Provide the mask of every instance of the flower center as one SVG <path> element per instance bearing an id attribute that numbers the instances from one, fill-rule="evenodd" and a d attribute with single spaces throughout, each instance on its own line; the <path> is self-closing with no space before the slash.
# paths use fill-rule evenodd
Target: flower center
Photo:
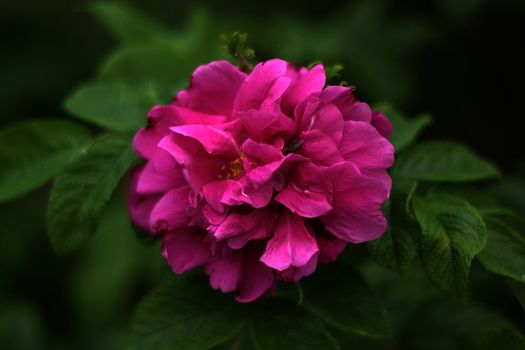
<path id="1" fill-rule="evenodd" d="M 242 152 L 237 159 L 235 159 L 224 165 L 220 168 L 221 173 L 219 175 L 219 179 L 230 179 L 238 177 L 244 170 L 243 161 L 243 160 L 245 156 Z"/>

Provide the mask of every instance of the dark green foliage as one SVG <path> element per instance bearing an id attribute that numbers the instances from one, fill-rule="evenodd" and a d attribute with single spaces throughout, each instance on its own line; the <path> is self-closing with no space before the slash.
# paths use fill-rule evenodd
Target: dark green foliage
<path id="1" fill-rule="evenodd" d="M 485 248 L 478 257 L 483 266 L 488 270 L 514 279 L 519 282 L 525 283 L 525 221 L 520 217 L 509 211 L 486 211 L 482 214 L 487 225 L 488 235 L 488 241 Z"/>
<path id="2" fill-rule="evenodd" d="M 238 333 L 243 325 L 243 319 L 235 310 L 240 310 L 240 306 L 232 298 L 211 290 L 205 279 L 189 276 L 182 278 L 171 275 L 139 305 L 133 323 L 133 336 L 129 343 L 128 349 L 135 349 L 146 350 L 150 349 L 161 350 L 167 349 L 194 350 L 201 350 L 210 349 L 228 340 Z"/>
<path id="3" fill-rule="evenodd" d="M 124 3 L 100 2 L 89 7 L 114 38 L 117 47 L 100 64 L 91 81 L 80 84 L 64 102 L 66 113 L 92 125 L 96 140 L 84 125 L 53 119 L 21 123 L 0 131 L 0 202 L 11 201 L 55 178 L 48 207 L 48 236 L 56 253 L 69 253 L 89 241 L 74 257 L 60 260 L 50 254 L 38 228 L 43 225 L 44 193 L 36 192 L 32 206 L 25 197 L 0 208 L 2 277 L 0 287 L 12 283 L 12 295 L 0 291 L 0 348 L 18 349 L 73 348 L 122 349 L 243 350 L 298 349 L 521 349 L 525 347 L 521 324 L 525 299 L 525 225 L 521 216 L 525 209 L 523 171 L 490 183 L 501 174 L 496 166 L 456 141 L 430 141 L 415 143 L 432 120 L 427 114 L 409 118 L 386 102 L 377 106 L 395 126 L 389 138 L 395 147 L 397 163 L 392 170 L 393 186 L 390 199 L 383 208 L 390 224 L 384 236 L 363 246 L 350 245 L 338 263 L 321 267 L 296 285 L 279 283 L 277 294 L 248 305 L 235 302 L 233 296 L 212 290 L 201 271 L 184 276 L 173 275 L 160 256 L 158 237 L 144 237 L 150 247 L 141 246 L 133 232 L 126 208 L 126 186 L 117 186 L 136 160 L 131 150 L 132 132 L 147 124 L 147 113 L 154 104 L 168 104 L 180 89 L 187 86 L 191 73 L 199 64 L 226 58 L 219 35 L 241 29 L 250 32 L 250 41 L 262 58 L 280 57 L 299 65 L 320 58 L 325 62 L 343 62 L 325 66 L 328 84 L 339 84 L 351 77 L 362 100 L 385 98 L 401 104 L 415 98 L 414 71 L 407 60 L 415 44 L 425 44 L 434 31 L 434 22 L 396 16 L 383 2 L 357 1 L 334 11 L 332 16 L 318 19 L 272 15 L 241 18 L 234 13 L 220 17 L 197 8 L 172 27 L 158 22 Z M 247 47 L 247 34 L 236 32 L 222 43 L 243 71 L 251 70 L 255 51 Z M 159 279 L 164 281 L 140 303 L 134 315 L 131 336 L 126 328 L 131 308 Z M 5 92 L 16 90 L 18 80 L 23 70 L 3 74 L 12 79 Z M 38 294 L 38 307 L 24 298 L 33 291 Z M 450 13 L 452 4 L 437 5 Z M 510 206 L 518 215 L 502 208 Z"/>
<path id="4" fill-rule="evenodd" d="M 9 200 L 35 189 L 50 180 L 61 171 L 68 162 L 82 151 L 84 146 L 88 143 L 91 137 L 89 130 L 78 124 L 69 121 L 48 119 L 40 121 L 28 121 L 11 126 L 0 131 L 0 202 Z"/>
<path id="5" fill-rule="evenodd" d="M 258 309 L 252 320 L 250 330 L 255 349 L 260 350 L 301 350 L 332 349 L 337 350 L 341 348 L 319 319 L 312 317 L 305 309 L 282 300 L 276 300 L 267 302 Z"/>
<path id="6" fill-rule="evenodd" d="M 369 288 L 361 276 L 351 269 L 343 265 L 333 264 L 335 265 L 320 268 L 316 274 L 305 280 L 301 284 L 304 296 L 304 300 L 301 305 L 332 327 L 363 337 L 370 337 L 374 338 L 387 337 L 389 333 L 389 326 L 387 313 L 382 303 Z"/>
<path id="7" fill-rule="evenodd" d="M 473 259 L 484 249 L 487 239 L 486 228 L 481 216 L 476 209 L 460 198 L 448 195 L 437 195 L 416 196 L 413 202 L 414 213 L 421 227 L 421 234 L 418 239 L 420 256 L 423 266 L 429 277 L 437 286 L 454 295 L 463 302 L 468 301 L 468 282 L 470 269 Z"/>
<path id="8" fill-rule="evenodd" d="M 248 34 L 244 33 L 234 32 L 230 37 L 222 36 L 223 45 L 227 51 L 237 62 L 241 70 L 247 72 L 251 71 L 253 64 L 249 62 L 254 59 L 255 53 L 253 49 L 245 47 L 248 39 Z"/>
<path id="9" fill-rule="evenodd" d="M 391 105 L 387 103 L 380 103 L 377 107 L 383 114 L 387 116 L 393 125 L 393 129 L 389 138 L 394 146 L 396 152 L 398 153 L 414 142 L 424 128 L 428 127 L 432 120 L 430 116 L 425 114 L 412 118 L 408 118 L 401 113 Z"/>
<path id="10" fill-rule="evenodd" d="M 73 162 L 69 164 L 66 168 L 55 180 L 49 200 L 47 216 L 48 220 L 48 234 L 55 251 L 60 254 L 65 254 L 77 248 L 92 236 L 97 228 L 103 212 L 121 178 L 128 170 L 136 157 L 131 150 L 131 139 L 129 135 L 115 134 L 105 134 L 97 139 Z"/>
<path id="11" fill-rule="evenodd" d="M 394 185 L 389 202 L 386 203 L 384 210 L 389 224 L 387 230 L 383 236 L 377 240 L 368 243 L 367 246 L 370 253 L 380 265 L 399 271 L 404 271 L 408 269 L 416 254 L 416 248 L 415 239 L 419 233 L 419 228 L 416 222 L 410 217 L 409 212 L 411 205 L 412 194 L 414 193 L 417 187 L 417 182 L 413 181 L 398 181 Z"/>
<path id="12" fill-rule="evenodd" d="M 445 182 L 461 182 L 481 180 L 493 178 L 499 175 L 498 169 L 491 163 L 483 159 L 476 155 L 465 146 L 456 142 L 448 141 L 429 141 L 415 147 L 403 154 L 398 160 L 396 166 L 395 175 L 424 181 Z"/>
<path id="13" fill-rule="evenodd" d="M 140 85 L 128 85 L 120 83 L 107 83 L 103 82 L 83 85 L 73 92 L 65 102 L 65 107 L 68 112 L 79 119 L 89 122 L 110 130 L 121 131 L 135 131 L 146 125 L 147 119 L 147 113 L 153 105 L 169 101 L 159 97 L 160 93 L 153 83 Z"/>

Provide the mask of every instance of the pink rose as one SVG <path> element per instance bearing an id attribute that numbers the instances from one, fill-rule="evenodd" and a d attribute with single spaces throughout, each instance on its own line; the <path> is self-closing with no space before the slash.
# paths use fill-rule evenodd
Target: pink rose
<path id="1" fill-rule="evenodd" d="M 318 263 L 333 262 L 349 243 L 358 243 L 376 239 L 382 235 L 388 225 L 380 208 L 389 196 L 392 182 L 386 170 L 394 163 L 393 147 L 387 139 L 392 127 L 387 118 L 356 99 L 350 88 L 335 86 L 325 88 L 325 72 L 320 64 L 309 70 L 275 59 L 257 65 L 250 74 L 245 74 L 226 61 L 217 61 L 197 68 L 191 78 L 190 87 L 178 93 L 170 106 L 155 106 L 149 113 L 149 125 L 136 134 L 133 145 L 137 152 L 147 163 L 134 171 L 129 206 L 132 220 L 141 229 L 162 237 L 162 254 L 174 272 L 179 274 L 202 264 L 212 287 L 227 292 L 236 292 L 236 299 L 242 302 L 250 302 L 273 290 L 278 280 L 295 282 L 315 271 Z"/>

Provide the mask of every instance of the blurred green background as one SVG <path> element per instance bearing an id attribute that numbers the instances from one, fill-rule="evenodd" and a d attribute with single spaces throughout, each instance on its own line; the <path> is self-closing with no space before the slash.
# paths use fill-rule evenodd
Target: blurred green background
<path id="1" fill-rule="evenodd" d="M 163 26 L 178 33 L 181 43 L 193 51 L 204 50 L 205 54 L 188 57 L 188 66 L 200 65 L 202 57 L 217 57 L 220 35 L 237 30 L 249 33 L 249 41 L 259 60 L 278 57 L 303 65 L 319 60 L 328 65 L 339 63 L 344 64 L 343 79 L 356 86 L 358 98 L 373 103 L 387 100 L 409 114 L 428 112 L 434 116 L 434 124 L 423 136 L 459 139 L 499 164 L 510 180 L 491 189 L 525 216 L 525 157 L 521 124 L 525 57 L 522 30 L 525 14 L 525 2 L 517 0 L 341 1 L 268 1 L 262 2 L 137 0 L 127 2 L 140 13 L 157 20 Z M 55 257 L 46 238 L 44 222 L 48 187 L 0 206 L 0 349 L 115 349 L 125 336 L 134 306 L 166 270 L 156 246 L 145 247 L 137 239 L 128 222 L 125 205 L 126 185 L 122 184 L 94 240 L 80 251 L 64 258 Z M 94 3 L 89 1 L 43 0 L 5 0 L 0 3 L 0 125 L 20 120 L 64 116 L 63 101 L 79 84 L 102 74 L 99 66 L 116 47 L 126 48 L 126 38 L 115 39 L 103 24 L 103 16 L 93 16 Z M 491 290 L 477 290 L 479 298 L 496 304 L 518 323 L 525 321 L 517 303 L 508 297 L 508 291 L 495 287 Z M 427 298 L 412 314 L 402 316 L 401 324 L 431 307 L 442 308 L 432 297 L 435 288 L 415 278 L 416 290 L 399 289 L 401 294 L 389 296 L 395 306 L 397 298 L 410 298 L 427 288 L 431 291 L 419 298 Z M 393 282 L 387 273 L 365 266 L 374 283 L 381 287 L 386 283 L 405 284 L 401 279 Z M 411 339 L 413 349 L 424 348 L 418 341 L 432 341 L 434 335 L 415 329 L 412 334 L 402 335 Z M 498 285 L 483 273 L 474 271 L 474 286 Z M 466 317 L 479 318 L 475 310 Z M 168 77 L 173 72 L 160 71 Z"/>

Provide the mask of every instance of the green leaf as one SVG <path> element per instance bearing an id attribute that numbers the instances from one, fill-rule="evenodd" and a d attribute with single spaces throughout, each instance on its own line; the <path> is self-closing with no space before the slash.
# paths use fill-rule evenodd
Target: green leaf
<path id="1" fill-rule="evenodd" d="M 16 124 L 0 131 L 0 202 L 11 200 L 41 186 L 59 173 L 70 160 L 81 151 L 82 147 L 89 142 L 91 135 L 88 129 L 78 124 L 69 121 L 59 120 L 43 120 L 41 121 L 29 121 Z"/>
<path id="2" fill-rule="evenodd" d="M 189 76 L 198 63 L 205 63 L 203 62 L 194 61 L 191 55 L 186 55 L 184 51 L 169 42 L 150 42 L 144 44 L 125 47 L 114 52 L 102 65 L 100 71 L 99 79 L 103 81 L 117 81 L 132 84 L 139 82 L 150 81 L 165 87 L 171 87 L 174 93 L 176 87 L 182 86 L 183 81 L 186 85 Z"/>
<path id="3" fill-rule="evenodd" d="M 158 88 L 152 84 L 130 85 L 119 83 L 104 83 L 96 82 L 83 85 L 76 89 L 67 99 L 65 103 L 66 110 L 74 116 L 80 119 L 111 130 L 120 131 L 134 131 L 146 125 L 147 117 L 147 112 L 156 104 L 163 102 L 157 93 Z"/>
<path id="4" fill-rule="evenodd" d="M 525 349 L 525 337 L 520 332 L 515 329 L 507 328 L 503 328 L 481 332 L 472 332 L 468 334 L 462 335 L 458 341 L 458 345 L 457 349 L 470 349 L 483 350 L 506 349 Z"/>
<path id="5" fill-rule="evenodd" d="M 499 172 L 495 165 L 479 157 L 462 144 L 450 141 L 430 141 L 412 148 L 408 153 L 404 153 L 400 158 L 397 163 L 394 175 L 426 181 L 449 182 L 458 182 L 482 180 L 492 178 L 498 176 Z"/>
<path id="6" fill-rule="evenodd" d="M 238 313 L 239 306 L 230 295 L 224 295 L 217 291 L 212 291 L 205 279 L 192 276 L 178 277 L 170 274 L 169 278 L 142 301 L 137 310 L 133 323 L 133 334 L 128 349 L 154 350 L 204 350 L 212 348 L 227 341 L 240 331 L 244 321 L 243 316 Z"/>
<path id="7" fill-rule="evenodd" d="M 396 152 L 400 152 L 415 141 L 417 137 L 425 127 L 426 128 L 431 122 L 432 118 L 428 115 L 424 114 L 413 118 L 408 118 L 391 105 L 388 103 L 382 103 L 378 105 L 378 109 L 386 116 L 387 116 L 393 125 L 393 129 L 389 138 L 394 146 Z"/>
<path id="8" fill-rule="evenodd" d="M 507 280 L 507 281 L 513 293 L 521 306 L 524 312 L 525 310 L 525 284 L 523 283 L 516 282 L 513 280 Z"/>
<path id="9" fill-rule="evenodd" d="M 0 309 L 0 343 L 3 349 L 20 350 L 42 350 L 46 348 L 44 344 L 48 343 L 46 322 L 37 304 L 32 300 L 21 300 L 10 298 L 1 294 Z"/>
<path id="10" fill-rule="evenodd" d="M 260 305 L 253 317 L 251 331 L 253 342 L 257 350 L 298 350 L 339 349 L 339 345 L 325 328 L 321 321 L 314 316 L 303 309 L 283 300 L 273 300 Z"/>
<path id="11" fill-rule="evenodd" d="M 54 249 L 59 254 L 67 253 L 77 248 L 90 238 L 96 229 L 106 206 L 120 179 L 136 159 L 130 148 L 131 142 L 129 135 L 113 134 L 106 134 L 94 141 L 87 150 L 65 169 L 55 180 L 49 200 L 47 218 L 48 234 Z"/>
<path id="12" fill-rule="evenodd" d="M 488 235 L 488 239 L 486 247 L 477 257 L 485 269 L 498 274 L 515 279 L 516 281 L 525 282 L 525 221 L 512 213 L 498 212 L 494 213 L 488 212 L 483 216 L 487 226 Z"/>
<path id="13" fill-rule="evenodd" d="M 385 337 L 389 332 L 389 324 L 386 311 L 380 300 L 376 297 L 359 274 L 341 264 L 332 264 L 321 269 L 301 283 L 304 299 L 302 306 L 330 325 L 344 331 L 367 337 Z"/>
<path id="14" fill-rule="evenodd" d="M 128 195 L 127 191 L 117 191 L 110 201 L 100 222 L 98 229 L 92 239 L 83 247 L 81 255 L 75 261 L 75 272 L 68 280 L 68 284 L 71 288 L 71 299 L 74 303 L 73 313 L 81 320 L 83 325 L 94 325 L 101 327 L 121 322 L 123 313 L 127 314 L 130 302 L 129 294 L 140 281 L 141 289 L 154 287 L 160 282 L 167 266 L 159 251 L 159 244 L 146 249 L 136 238 L 132 230 L 126 199 Z"/>
<path id="15" fill-rule="evenodd" d="M 92 10 L 96 16 L 109 30 L 119 41 L 125 43 L 141 41 L 153 40 L 163 35 L 167 35 L 167 29 L 152 19 L 144 15 L 139 11 L 135 9 L 128 4 L 113 2 L 97 2 L 92 6 Z"/>
<path id="16" fill-rule="evenodd" d="M 389 224 L 386 232 L 382 237 L 366 244 L 369 252 L 378 263 L 383 266 L 401 272 L 406 270 L 410 265 L 416 254 L 416 246 L 413 238 L 419 229 L 416 223 L 411 219 L 407 210 L 407 206 L 410 206 L 411 194 L 416 190 L 417 182 L 413 181 L 407 182 L 399 181 L 394 183 L 390 199 L 385 208 L 385 212 Z"/>
<path id="17" fill-rule="evenodd" d="M 203 12 L 194 12 L 187 31 L 164 37 L 160 37 L 153 40 L 126 46 L 114 52 L 102 65 L 99 72 L 99 79 L 106 81 L 114 81 L 137 84 L 135 83 L 152 82 L 162 88 L 165 93 L 170 93 L 172 97 L 180 87 L 188 84 L 188 78 L 196 67 L 200 64 L 205 64 L 219 56 L 221 51 L 218 37 L 215 31 L 211 30 L 209 17 Z"/>
<path id="18" fill-rule="evenodd" d="M 419 349 L 486 349 L 483 344 L 497 344 L 504 345 L 505 341 L 496 334 L 507 334 L 509 338 L 509 344 L 513 344 L 520 335 L 516 333 L 516 326 L 497 311 L 480 304 L 472 303 L 468 305 L 459 305 L 451 300 L 445 300 L 433 299 L 421 305 L 413 315 L 407 321 L 403 334 L 403 338 L 408 344 L 402 348 Z M 487 349 L 522 349 L 519 347 L 493 346 Z"/>
<path id="19" fill-rule="evenodd" d="M 432 282 L 442 289 L 454 295 L 463 302 L 467 302 L 468 282 L 470 269 L 472 261 L 476 255 L 482 251 L 487 241 L 487 234 L 484 222 L 477 210 L 465 201 L 460 198 L 448 195 L 433 194 L 423 197 L 416 196 L 413 201 L 414 212 L 421 228 L 421 234 L 418 242 L 420 255 L 423 266 Z"/>
<path id="20" fill-rule="evenodd" d="M 246 33 L 234 32 L 230 37 L 222 36 L 222 41 L 225 48 L 227 52 L 231 55 L 234 60 L 236 60 L 240 70 L 242 71 L 249 72 L 253 69 L 253 64 L 249 62 L 254 58 L 255 54 L 253 49 L 247 47 L 248 34 Z"/>

